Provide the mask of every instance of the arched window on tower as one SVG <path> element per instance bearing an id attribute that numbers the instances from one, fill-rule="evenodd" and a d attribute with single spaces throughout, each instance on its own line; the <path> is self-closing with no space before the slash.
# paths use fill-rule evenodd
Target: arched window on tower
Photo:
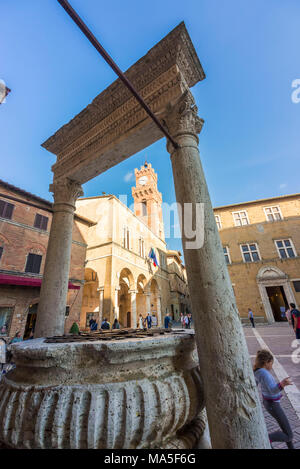
<path id="1" fill-rule="evenodd" d="M 142 216 L 146 216 L 147 214 L 147 203 L 144 199 L 142 202 Z"/>

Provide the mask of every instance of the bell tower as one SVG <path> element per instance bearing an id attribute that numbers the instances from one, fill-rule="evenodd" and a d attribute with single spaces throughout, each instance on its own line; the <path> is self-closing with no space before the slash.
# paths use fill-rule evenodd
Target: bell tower
<path id="1" fill-rule="evenodd" d="M 132 194 L 134 201 L 134 213 L 139 218 L 160 238 L 164 240 L 164 231 L 162 213 L 162 194 L 158 191 L 157 184 L 157 175 L 152 167 L 152 165 L 146 161 L 140 169 L 135 169 L 136 187 L 132 187 Z"/>

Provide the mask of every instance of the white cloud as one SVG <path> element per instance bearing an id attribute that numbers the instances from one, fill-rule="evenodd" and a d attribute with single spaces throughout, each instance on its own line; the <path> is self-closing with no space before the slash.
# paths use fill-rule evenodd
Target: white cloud
<path id="1" fill-rule="evenodd" d="M 129 173 L 128 171 L 124 177 L 124 181 L 126 182 L 129 182 L 134 180 L 134 174 L 131 170 Z"/>

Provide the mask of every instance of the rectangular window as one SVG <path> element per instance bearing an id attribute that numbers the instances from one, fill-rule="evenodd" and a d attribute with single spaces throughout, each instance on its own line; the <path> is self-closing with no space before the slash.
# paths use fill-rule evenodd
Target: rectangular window
<path id="1" fill-rule="evenodd" d="M 0 200 L 0 217 L 8 219 L 11 219 L 12 217 L 14 206 L 13 204 Z"/>
<path id="2" fill-rule="evenodd" d="M 255 262 L 260 261 L 260 257 L 258 249 L 258 245 L 255 243 L 251 244 L 247 244 L 241 245 L 241 250 L 244 262 Z"/>
<path id="3" fill-rule="evenodd" d="M 237 211 L 239 212 L 234 212 L 232 213 L 233 215 L 235 226 L 241 226 L 248 225 L 249 223 L 248 214 L 247 216 L 247 211 Z"/>
<path id="4" fill-rule="evenodd" d="M 3 252 L 3 247 L 0 246 L 0 260 L 1 260 Z"/>
<path id="5" fill-rule="evenodd" d="M 6 307 L 0 306 L 0 336 L 4 336 L 8 335 L 10 327 L 13 311 L 13 307 Z"/>
<path id="6" fill-rule="evenodd" d="M 41 255 L 38 255 L 30 253 L 29 255 L 28 253 L 27 260 L 25 270 L 25 272 L 39 274 L 41 265 L 42 257 Z"/>
<path id="7" fill-rule="evenodd" d="M 270 207 L 265 207 L 264 210 L 266 218 L 266 220 L 271 222 L 281 220 L 283 219 L 279 206 L 272 206 Z"/>
<path id="8" fill-rule="evenodd" d="M 293 281 L 293 285 L 294 285 L 295 292 L 300 292 L 300 280 L 296 280 L 298 281 Z"/>
<path id="9" fill-rule="evenodd" d="M 36 214 L 34 223 L 34 227 L 43 230 L 47 231 L 48 221 L 48 217 L 42 216 L 44 215 Z"/>
<path id="10" fill-rule="evenodd" d="M 146 201 L 142 201 L 142 216 L 146 216 L 147 214 L 147 203 Z"/>
<path id="11" fill-rule="evenodd" d="M 225 258 L 226 264 L 231 264 L 231 261 L 229 251 L 229 249 L 226 245 L 224 248 L 223 246 L 223 250 Z"/>
<path id="12" fill-rule="evenodd" d="M 127 249 L 130 249 L 130 231 L 128 227 L 123 227 L 123 247 Z"/>
<path id="13" fill-rule="evenodd" d="M 139 238 L 139 254 L 141 257 L 145 257 L 145 245 L 144 240 L 141 236 L 141 238 Z"/>
<path id="14" fill-rule="evenodd" d="M 220 215 L 215 215 L 216 225 L 217 223 L 218 230 L 222 229 L 222 227 Z"/>
<path id="15" fill-rule="evenodd" d="M 282 259 L 290 258 L 294 258 L 296 255 L 294 247 L 292 242 L 291 239 L 284 239 L 282 240 L 276 240 L 275 243 L 279 256 Z"/>

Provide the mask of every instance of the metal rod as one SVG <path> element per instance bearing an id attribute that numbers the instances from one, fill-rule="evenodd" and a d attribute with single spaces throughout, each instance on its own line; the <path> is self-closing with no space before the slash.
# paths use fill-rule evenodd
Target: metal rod
<path id="1" fill-rule="evenodd" d="M 104 59 L 110 66 L 129 90 L 151 118 L 163 133 L 170 141 L 175 148 L 178 148 L 178 144 L 172 137 L 148 106 L 129 80 L 101 45 L 99 42 L 70 4 L 67 0 L 58 0 L 58 1 L 88 39 Z"/>

